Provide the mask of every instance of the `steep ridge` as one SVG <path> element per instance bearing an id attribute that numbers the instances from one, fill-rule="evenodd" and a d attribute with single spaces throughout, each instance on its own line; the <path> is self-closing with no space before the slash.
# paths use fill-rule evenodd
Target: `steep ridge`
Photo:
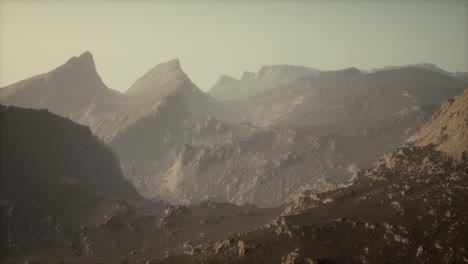
<path id="1" fill-rule="evenodd" d="M 67 117 L 73 118 L 84 110 L 93 99 L 103 97 L 109 100 L 115 97 L 117 98 L 121 96 L 119 93 L 108 88 L 103 82 L 97 72 L 91 53 L 85 52 L 79 56 L 70 58 L 66 63 L 49 72 L 10 85 L 0 89 L 0 100 L 2 104 L 9 105 L 32 108 L 46 108 L 55 113 Z"/>
<path id="2" fill-rule="evenodd" d="M 242 98 L 248 97 L 288 83 L 310 75 L 317 75 L 318 70 L 302 66 L 284 65 L 272 65 L 268 66 L 263 66 L 256 74 L 248 71 L 244 72 L 240 80 L 222 74 L 217 82 L 207 93 L 219 100 L 224 101 L 236 100 Z"/>
<path id="3" fill-rule="evenodd" d="M 468 234 L 468 214 L 465 204 L 467 199 L 468 179 L 466 152 L 466 142 L 460 142 L 464 158 L 460 159 L 460 153 L 450 148 L 445 152 L 443 147 L 445 143 L 438 140 L 422 142 L 418 140 L 425 136 L 423 128 L 415 138 L 417 145 L 410 143 L 385 156 L 370 169 L 360 171 L 348 186 L 325 192 L 313 193 L 306 193 L 299 197 L 284 211 L 282 216 L 261 228 L 252 231 L 231 236 L 214 244 L 204 245 L 200 251 L 193 255 L 173 255 L 164 260 L 153 263 L 338 263 L 464 263 L 468 257 L 468 244 L 465 239 Z M 468 109 L 467 90 L 451 102 L 447 102 L 426 126 L 440 125 L 450 127 L 451 120 L 443 113 L 460 113 L 460 109 Z M 460 138 L 468 128 L 464 122 L 454 129 L 447 130 L 445 138 Z"/>
<path id="4" fill-rule="evenodd" d="M 261 209 L 251 205 L 239 206 L 208 201 L 197 205 L 173 207 L 155 200 L 143 200 L 132 186 L 123 179 L 112 150 L 91 134 L 89 128 L 76 124 L 69 120 L 52 114 L 45 110 L 35 110 L 1 106 L 0 117 L 1 164 L 0 185 L 0 263 L 143 263 L 150 257 L 163 257 L 168 253 L 177 253 L 197 251 L 188 241 L 199 243 L 213 242 L 233 232 L 243 232 L 267 222 L 280 213 L 278 209 Z"/>

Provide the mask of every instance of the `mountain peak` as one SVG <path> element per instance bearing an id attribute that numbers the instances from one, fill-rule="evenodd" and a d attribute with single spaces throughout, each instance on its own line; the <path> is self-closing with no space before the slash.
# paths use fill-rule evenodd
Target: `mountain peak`
<path id="1" fill-rule="evenodd" d="M 154 67 L 144 75 L 151 74 L 159 74 L 172 72 L 176 71 L 177 72 L 182 72 L 179 59 L 172 59 L 172 60 L 162 63 L 159 64 Z"/>
<path id="2" fill-rule="evenodd" d="M 77 66 L 82 67 L 86 67 L 90 68 L 95 69 L 95 65 L 93 56 L 89 51 L 85 51 L 85 52 L 78 56 L 74 56 L 69 59 L 65 64 L 66 65 L 69 67 L 75 67 Z"/>
<path id="3" fill-rule="evenodd" d="M 178 70 L 180 71 L 182 70 L 180 64 L 180 62 L 178 58 L 174 59 L 173 59 L 167 62 L 162 64 L 163 65 L 164 65 L 174 70 Z"/>
<path id="4" fill-rule="evenodd" d="M 179 59 L 174 59 L 169 61 L 159 64 L 154 67 L 137 80 L 126 92 L 126 94 L 135 95 L 159 95 L 166 94 L 179 88 L 184 86 L 186 84 L 191 82 L 187 75 L 183 72 L 181 68 Z"/>
<path id="5" fill-rule="evenodd" d="M 94 62 L 93 56 L 91 52 L 90 51 L 86 51 L 84 52 L 80 55 L 78 57 L 79 60 L 87 61 L 91 61 Z"/>
<path id="6" fill-rule="evenodd" d="M 81 90 L 87 90 L 97 88 L 101 88 L 106 87 L 98 73 L 95 64 L 93 56 L 89 51 L 85 51 L 85 52 L 78 56 L 74 56 L 69 59 L 66 63 L 58 67 L 50 73 L 48 79 L 53 79 L 57 81 L 60 87 L 69 87 L 71 83 L 79 84 Z"/>

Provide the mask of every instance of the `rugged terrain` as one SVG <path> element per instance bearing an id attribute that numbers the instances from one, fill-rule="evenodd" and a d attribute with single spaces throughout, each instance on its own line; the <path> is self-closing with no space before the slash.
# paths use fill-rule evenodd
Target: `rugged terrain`
<path id="1" fill-rule="evenodd" d="M 3 104 L 35 108 L 48 108 L 51 112 L 70 118 L 75 122 L 89 126 L 94 134 L 114 148 L 120 160 L 124 174 L 145 197 L 162 199 L 175 204 L 198 203 L 207 199 L 240 204 L 251 203 L 264 207 L 276 206 L 291 201 L 293 197 L 305 190 L 324 190 L 335 184 L 345 183 L 360 168 L 368 167 L 384 153 L 400 145 L 427 121 L 442 102 L 460 93 L 465 85 L 464 81 L 429 67 L 408 67 L 365 73 L 353 68 L 336 71 L 323 71 L 299 66 L 281 65 L 265 66 L 255 74 L 248 73 L 232 87 L 216 86 L 207 94 L 201 91 L 182 70 L 178 59 L 155 66 L 133 84 L 128 91 L 122 94 L 107 88 L 96 71 L 92 55 L 87 52 L 48 73 L 0 89 L 0 100 Z M 226 102 L 221 102 L 209 96 L 215 92 L 236 91 L 245 89 L 249 90 L 247 94 L 239 93 Z"/>
<path id="2" fill-rule="evenodd" d="M 465 138 L 468 128 L 468 88 L 464 93 L 445 103 L 442 107 L 411 141 L 391 153 L 386 154 L 368 170 L 361 170 L 348 186 L 325 192 L 307 192 L 295 199 L 284 211 L 281 217 L 262 227 L 249 232 L 237 234 L 209 245 L 201 245 L 202 249 L 192 254 L 174 255 L 153 263 L 311 263 L 464 263 L 468 261 L 468 244 L 466 240 L 468 229 L 468 213 L 466 209 L 468 182 L 468 141 L 450 144 L 461 138 Z M 429 130 L 438 136 L 426 137 Z"/>
<path id="3" fill-rule="evenodd" d="M 468 91 L 464 79 L 427 64 L 376 70 L 367 74 L 355 68 L 336 71 L 319 71 L 314 69 L 284 65 L 263 67 L 257 74 L 246 73 L 242 79 L 248 80 L 250 94 L 236 93 L 226 102 L 218 101 L 200 90 L 182 70 L 178 59 L 158 65 L 136 81 L 128 91 L 122 94 L 109 89 L 97 74 L 92 55 L 87 52 L 52 71 L 0 89 L 1 112 L 0 261 L 7 263 L 196 263 L 376 263 L 384 261 L 391 263 L 462 263 L 467 261 L 467 213 L 465 207 L 467 190 L 468 114 Z M 232 85 L 242 90 L 246 84 L 241 80 Z M 221 91 L 226 87 L 220 85 L 214 90 Z M 25 109 L 9 105 L 40 109 Z"/>
<path id="4" fill-rule="evenodd" d="M 36 110 L 1 106 L 0 117 L 1 160 L 0 209 L 0 263 L 54 263 L 60 261 L 76 263 L 139 263 L 150 257 L 162 257 L 166 254 L 194 250 L 188 241 L 199 243 L 212 242 L 231 233 L 242 232 L 263 224 L 279 214 L 279 209 L 260 209 L 252 205 L 239 206 L 208 201 L 188 206 L 171 206 L 161 201 L 143 199 L 131 184 L 123 179 L 118 160 L 112 150 L 91 133 L 90 129 L 44 110 Z"/>

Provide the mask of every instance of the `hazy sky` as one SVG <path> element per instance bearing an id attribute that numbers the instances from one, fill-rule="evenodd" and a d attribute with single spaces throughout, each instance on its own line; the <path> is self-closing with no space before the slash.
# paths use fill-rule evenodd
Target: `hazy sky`
<path id="1" fill-rule="evenodd" d="M 295 1 L 291 2 L 269 1 L 184 2 L 118 1 L 54 1 L 18 2 L 0 1 L 0 87 L 52 69 L 64 63 L 69 57 L 78 55 L 87 50 L 93 53 L 98 71 L 106 84 L 111 88 L 124 91 L 140 76 L 157 64 L 179 57 L 183 69 L 200 89 L 207 90 L 215 83 L 221 73 L 239 77 L 244 70 L 257 71 L 262 65 L 281 64 L 305 65 L 321 69 L 338 69 L 353 66 L 363 69 L 385 66 L 429 62 L 451 71 L 468 71 L 468 1 Z"/>

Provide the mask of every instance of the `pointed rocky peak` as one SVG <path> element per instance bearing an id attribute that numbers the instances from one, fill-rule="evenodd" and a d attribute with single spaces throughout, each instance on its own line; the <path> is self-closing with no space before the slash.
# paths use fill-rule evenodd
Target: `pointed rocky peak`
<path id="1" fill-rule="evenodd" d="M 71 57 L 65 64 L 59 67 L 74 68 L 85 68 L 96 71 L 96 69 L 93 56 L 88 50 L 80 55 Z"/>
<path id="2" fill-rule="evenodd" d="M 54 98 L 58 102 L 62 100 L 62 107 L 60 108 L 67 108 L 67 103 L 63 102 L 73 101 L 73 104 L 79 101 L 76 96 L 78 94 L 84 98 L 88 98 L 95 95 L 98 90 L 100 92 L 110 90 L 103 82 L 96 69 L 92 54 L 88 50 L 81 55 L 72 57 L 63 64 L 56 68 L 50 71 L 18 82 L 5 87 L 5 91 L 1 97 L 3 98 L 10 97 L 16 97 L 10 104 L 26 107 L 46 107 L 50 109 L 54 109 L 49 99 Z M 28 91 L 18 94 L 19 90 Z M 39 95 L 44 98 L 39 100 Z M 32 96 L 28 93 L 35 94 Z M 55 112 L 60 114 L 63 112 Z"/>
<path id="3" fill-rule="evenodd" d="M 157 65 L 147 72 L 143 77 L 147 77 L 149 76 L 154 78 L 157 77 L 162 77 L 159 75 L 166 74 L 173 72 L 182 72 L 179 59 L 174 59 L 169 61 L 168 61 Z"/>
<path id="4" fill-rule="evenodd" d="M 156 74 L 167 73 L 175 71 L 182 71 L 179 59 L 174 59 L 163 63 L 161 63 L 152 68 L 151 70 L 146 73 L 148 74 Z"/>
<path id="5" fill-rule="evenodd" d="M 66 87 L 70 86 L 70 83 L 77 84 L 79 89 L 91 89 L 102 88 L 106 87 L 98 73 L 95 64 L 93 56 L 89 51 L 87 51 L 78 56 L 75 56 L 71 58 L 64 64 L 60 66 L 51 72 L 47 78 L 50 80 L 53 80 L 57 82 L 62 86 Z"/>
<path id="6" fill-rule="evenodd" d="M 188 77 L 182 70 L 178 59 L 174 59 L 167 62 L 159 64 L 154 67 L 137 80 L 125 93 L 129 95 L 140 96 L 140 95 L 161 97 L 181 88 L 189 86 L 193 88 L 195 86 Z"/>

